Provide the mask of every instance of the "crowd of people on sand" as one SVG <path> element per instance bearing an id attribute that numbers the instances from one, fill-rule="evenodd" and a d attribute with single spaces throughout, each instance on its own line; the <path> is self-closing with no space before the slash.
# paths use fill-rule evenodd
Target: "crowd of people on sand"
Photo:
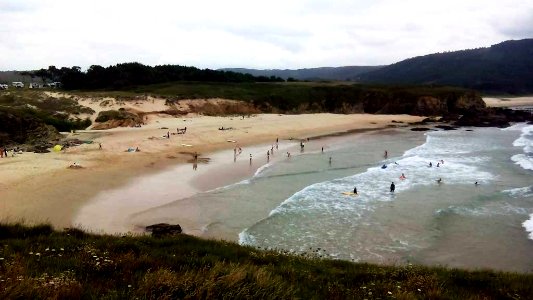
<path id="1" fill-rule="evenodd" d="M 13 148 L 10 151 L 7 147 L 3 146 L 1 147 L 0 148 L 0 158 L 8 158 L 9 156 L 9 152 L 11 152 L 11 157 L 15 157 L 16 154 L 21 154 L 22 152 L 22 151 L 18 146 Z"/>
<path id="2" fill-rule="evenodd" d="M 5 147 L 0 147 L 0 157 L 3 158 L 5 157 L 6 159 L 8 156 L 8 149 Z M 13 152 L 13 156 L 15 152 L 15 151 L 14 149 Z"/>

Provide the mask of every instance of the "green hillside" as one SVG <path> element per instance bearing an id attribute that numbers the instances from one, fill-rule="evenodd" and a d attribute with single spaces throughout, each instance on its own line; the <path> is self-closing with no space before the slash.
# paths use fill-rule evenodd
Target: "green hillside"
<path id="1" fill-rule="evenodd" d="M 362 82 L 386 84 L 431 84 L 455 86 L 473 89 L 486 93 L 499 94 L 526 94 L 533 93 L 533 38 L 514 41 L 507 41 L 485 48 L 433 54 L 408 59 L 368 73 L 363 74 L 357 79 Z"/>

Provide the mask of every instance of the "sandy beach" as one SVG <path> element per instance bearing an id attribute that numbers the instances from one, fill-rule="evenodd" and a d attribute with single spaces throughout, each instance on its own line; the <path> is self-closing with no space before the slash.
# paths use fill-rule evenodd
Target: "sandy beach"
<path id="1" fill-rule="evenodd" d="M 90 99 L 81 97 L 78 102 L 95 110 L 94 119 L 100 110 L 124 108 L 146 112 L 145 125 L 139 128 L 123 127 L 104 130 L 87 130 L 64 134 L 68 137 L 90 142 L 82 145 L 44 154 L 24 153 L 0 160 L 0 219 L 7 222 L 49 223 L 58 228 L 74 226 L 82 208 L 106 198 L 102 191 L 109 191 L 132 183 L 137 178 L 146 174 L 161 173 L 181 165 L 182 171 L 172 173 L 171 183 L 178 194 L 160 195 L 153 191 L 146 196 L 150 200 L 142 203 L 128 203 L 121 206 L 108 203 L 108 211 L 93 211 L 85 215 L 86 219 L 99 214 L 101 220 L 113 218 L 118 219 L 145 209 L 162 205 L 172 200 L 188 197 L 196 193 L 234 182 L 240 178 L 252 175 L 258 165 L 246 168 L 249 154 L 265 159 L 264 154 L 277 138 L 288 147 L 300 139 L 356 130 L 377 129 L 399 124 L 420 121 L 424 117 L 404 115 L 384 115 L 354 114 L 350 115 L 318 114 L 291 115 L 263 114 L 248 116 L 214 117 L 191 114 L 176 117 L 157 112 L 165 109 L 164 99 L 151 98 L 140 101 L 122 102 L 112 98 Z M 533 96 L 508 99 L 484 98 L 488 106 L 506 106 L 529 105 L 533 103 Z M 215 159 L 220 152 L 231 158 L 234 147 L 242 147 L 243 153 L 239 158 L 241 166 L 235 165 L 230 173 L 215 171 L 226 167 L 227 160 Z M 117 221 L 106 223 L 107 232 L 135 230 Z M 202 167 L 196 172 L 192 170 L 193 155 L 196 151 L 200 155 Z M 192 100 L 182 100 L 178 105 L 184 108 L 192 104 Z M 186 134 L 177 134 L 177 128 L 187 128 Z M 83 167 L 79 169 L 68 168 L 73 162 Z M 141 152 L 126 152 L 130 148 L 138 148 Z M 231 100 L 215 99 L 210 101 L 215 103 Z M 68 95 L 56 93 L 49 96 L 63 97 Z M 229 129 L 220 131 L 221 126 Z"/>
<path id="2" fill-rule="evenodd" d="M 528 96 L 524 97 L 484 97 L 483 99 L 488 107 L 510 107 L 529 106 L 533 106 L 533 96 Z"/>
<path id="3" fill-rule="evenodd" d="M 187 197 L 202 190 L 220 186 L 254 172 L 253 168 L 235 168 L 234 175 L 221 177 L 219 172 L 208 172 L 209 168 L 202 167 L 197 173 L 192 170 L 193 153 L 197 151 L 201 159 L 199 163 L 208 165 L 215 170 L 222 160 L 208 160 L 222 150 L 231 153 L 236 146 L 243 148 L 242 160 L 254 151 L 258 157 L 275 143 L 276 138 L 288 145 L 304 138 L 348 131 L 383 128 L 396 123 L 391 121 L 408 123 L 419 121 L 424 117 L 403 115 L 374 115 L 362 114 L 346 115 L 324 114 L 291 115 L 263 114 L 246 117 L 212 117 L 193 114 L 173 118 L 164 114 L 151 113 L 140 128 L 117 128 L 106 130 L 89 130 L 67 133 L 68 137 L 90 142 L 82 145 L 44 154 L 24 153 L 0 160 L 0 195 L 0 220 L 8 222 L 24 222 L 29 224 L 47 222 L 59 229 L 74 226 L 74 218 L 100 191 L 107 191 L 131 183 L 136 177 L 183 165 L 183 171 L 173 175 L 172 182 L 174 189 L 180 191 L 179 197 Z M 127 212 L 115 211 L 110 217 L 164 204 L 168 197 L 159 199 L 154 193 L 148 202 L 138 206 L 134 204 L 123 206 L 135 208 Z M 157 111 L 161 100 L 154 100 L 152 105 L 138 104 L 140 110 Z M 85 100 L 85 105 L 102 109 L 97 101 Z M 187 127 L 186 134 L 176 134 L 176 129 Z M 79 169 L 68 168 L 73 162 L 83 167 Z M 127 152 L 127 148 L 139 148 L 140 152 Z M 264 145 L 264 149 L 253 148 L 252 145 Z M 93 213 L 105 215 L 110 212 L 102 211 Z M 230 130 L 218 130 L 223 126 Z M 171 138 L 166 138 L 167 132 Z"/>

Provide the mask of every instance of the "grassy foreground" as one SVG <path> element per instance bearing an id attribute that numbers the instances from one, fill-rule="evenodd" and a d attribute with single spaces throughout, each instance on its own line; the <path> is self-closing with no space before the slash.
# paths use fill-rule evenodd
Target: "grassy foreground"
<path id="1" fill-rule="evenodd" d="M 533 274 L 521 274 L 486 271 L 469 271 L 436 267 L 408 266 L 380 266 L 322 259 L 320 255 L 321 250 L 315 249 L 304 255 L 291 255 L 239 246 L 233 243 L 205 240 L 185 235 L 165 238 L 156 238 L 145 236 L 106 236 L 90 235 L 78 230 L 55 231 L 48 225 L 30 227 L 0 224 L 0 299 L 76 299 L 80 298 L 97 299 L 121 299 L 125 298 L 154 299 L 208 298 L 213 299 L 394 299 L 533 299 Z"/>

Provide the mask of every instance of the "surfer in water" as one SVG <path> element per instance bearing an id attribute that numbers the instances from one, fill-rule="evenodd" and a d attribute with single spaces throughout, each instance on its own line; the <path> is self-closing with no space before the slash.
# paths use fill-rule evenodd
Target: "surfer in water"
<path id="1" fill-rule="evenodd" d="M 358 193 L 357 194 L 357 189 L 358 188 L 354 187 L 353 193 L 357 195 Z"/>
<path id="2" fill-rule="evenodd" d="M 383 169 L 386 169 L 387 167 L 387 165 L 385 164 L 384 165 L 383 164 L 381 168 Z"/>
<path id="3" fill-rule="evenodd" d="M 438 184 L 441 184 L 442 183 L 442 179 L 440 177 L 437 181 Z"/>
<path id="4" fill-rule="evenodd" d="M 429 162 L 429 165 L 427 166 L 432 167 L 432 162 Z"/>
<path id="5" fill-rule="evenodd" d="M 390 186 L 390 191 L 392 194 L 395 190 L 395 185 L 393 181 Z"/>

